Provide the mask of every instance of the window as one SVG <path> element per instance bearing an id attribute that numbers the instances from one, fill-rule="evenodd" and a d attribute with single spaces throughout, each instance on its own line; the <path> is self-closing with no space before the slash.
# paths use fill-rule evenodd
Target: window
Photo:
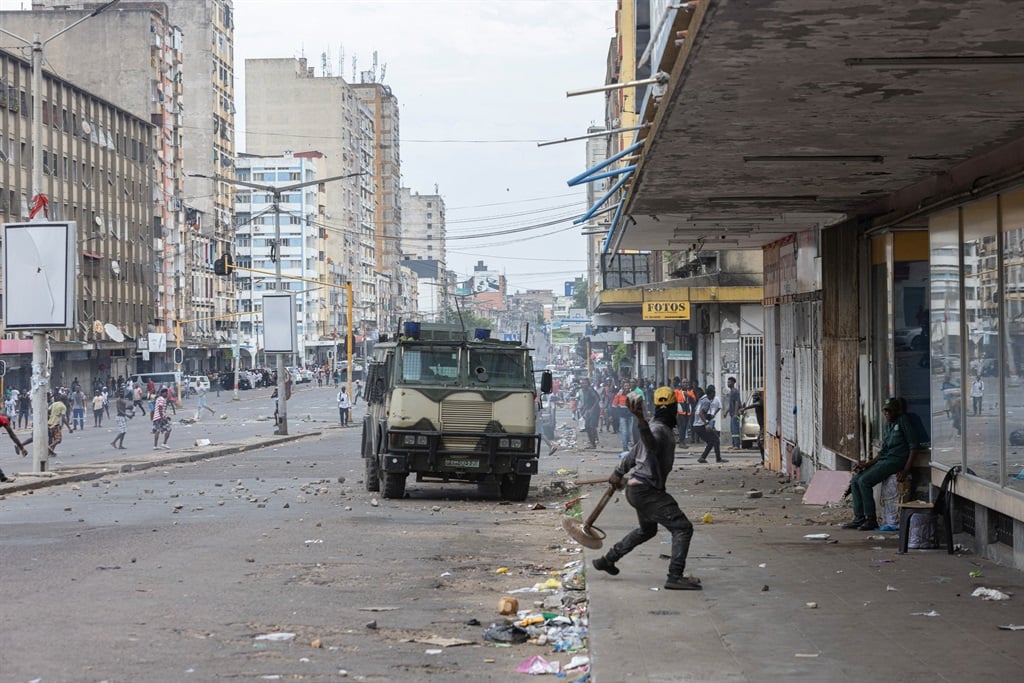
<path id="1" fill-rule="evenodd" d="M 479 350 L 471 349 L 469 357 L 469 376 L 471 382 L 486 384 L 493 387 L 515 387 L 528 388 L 532 386 L 532 373 L 527 373 L 528 363 L 525 352 L 510 350 Z"/>
<path id="2" fill-rule="evenodd" d="M 432 383 L 456 379 L 459 374 L 459 349 L 449 347 L 447 348 L 432 348 L 428 349 L 408 348 L 403 349 L 401 375 L 403 382 Z"/>

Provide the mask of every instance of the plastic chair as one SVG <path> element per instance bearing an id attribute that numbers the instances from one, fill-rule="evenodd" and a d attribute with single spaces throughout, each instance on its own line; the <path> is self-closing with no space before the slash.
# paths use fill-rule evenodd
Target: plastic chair
<path id="1" fill-rule="evenodd" d="M 922 501 L 909 501 L 898 505 L 900 516 L 899 547 L 898 554 L 906 554 L 908 550 L 910 520 L 913 515 L 920 512 L 931 512 L 943 518 L 944 535 L 948 554 L 954 554 L 953 532 L 952 528 L 953 492 L 955 485 L 955 480 L 961 470 L 961 466 L 955 466 L 949 469 L 944 478 L 938 494 L 934 503 Z"/>

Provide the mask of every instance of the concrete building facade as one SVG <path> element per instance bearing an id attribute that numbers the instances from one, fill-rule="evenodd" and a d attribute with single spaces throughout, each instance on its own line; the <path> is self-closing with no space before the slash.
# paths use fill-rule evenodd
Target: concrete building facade
<path id="1" fill-rule="evenodd" d="M 49 200 L 48 218 L 78 223 L 78 327 L 72 330 L 54 331 L 50 344 L 55 370 L 53 384 L 70 384 L 75 376 L 89 388 L 94 381 L 127 376 L 134 371 L 137 340 L 146 337 L 154 317 L 155 258 L 152 248 L 154 172 L 165 168 L 155 155 L 159 148 L 157 131 L 147 118 L 139 117 L 44 71 L 42 96 L 43 192 Z M 0 222 L 26 222 L 30 216 L 32 163 L 31 64 L 11 54 L 0 50 Z M 4 333 L 0 345 L 0 357 L 7 362 L 9 386 L 29 386 L 32 339 L 22 339 L 20 333 Z M 113 341 L 104 328 L 111 323 L 126 336 L 122 341 Z"/>
<path id="2" fill-rule="evenodd" d="M 237 266 L 274 273 L 276 269 L 276 260 L 280 258 L 282 279 L 279 284 L 273 275 L 237 270 L 234 274 L 237 291 L 237 309 L 255 314 L 238 318 L 239 344 L 248 351 L 248 363 L 257 363 L 262 345 L 262 298 L 265 293 L 282 291 L 294 293 L 296 305 L 296 325 L 302 362 L 326 361 L 327 353 L 335 343 L 342 323 L 342 305 L 336 291 L 289 277 L 322 282 L 328 281 L 326 254 L 327 234 L 322 222 L 324 210 L 323 185 L 313 185 L 283 194 L 281 203 L 275 209 L 271 193 L 238 185 L 236 189 L 235 253 Z M 238 180 L 278 187 L 317 180 L 318 163 L 324 157 L 317 152 L 266 157 L 243 154 L 236 159 L 236 176 Z M 280 246 L 274 248 L 278 219 L 280 223 Z"/>
<path id="3" fill-rule="evenodd" d="M 443 270 L 447 270 L 446 253 L 446 228 L 445 205 L 443 197 L 438 194 L 421 194 L 408 188 L 400 188 L 400 204 L 402 215 L 402 239 L 401 244 L 402 258 L 410 260 L 437 260 Z"/>
<path id="4" fill-rule="evenodd" d="M 166 205 L 154 248 L 162 252 L 158 312 L 153 326 L 173 336 L 174 321 L 195 320 L 182 326 L 186 373 L 230 367 L 229 334 L 234 322 L 216 317 L 232 312 L 234 297 L 230 280 L 213 276 L 213 262 L 232 242 L 232 184 L 235 147 L 234 126 L 233 5 L 231 0 L 164 0 L 160 2 L 124 1 L 114 11 L 102 13 L 47 47 L 47 60 L 69 79 L 154 121 L 161 129 L 162 155 L 180 159 L 180 166 L 164 174 L 156 203 Z M 60 27 L 81 17 L 96 4 L 79 0 L 34 0 L 32 12 L 9 13 L 4 25 Z M 170 358 L 153 357 L 157 367 L 168 367 Z"/>
<path id="5" fill-rule="evenodd" d="M 637 135 L 637 174 L 625 189 L 621 221 L 613 221 L 608 237 L 617 248 L 657 250 L 688 242 L 694 252 L 718 243 L 761 254 L 764 275 L 761 314 L 764 336 L 766 458 L 769 466 L 806 481 L 822 470 L 847 471 L 879 454 L 885 421 L 881 407 L 890 396 L 902 399 L 926 446 L 911 466 L 915 498 L 929 500 L 946 475 L 956 475 L 950 515 L 940 515 L 965 545 L 980 555 L 1024 569 L 1024 478 L 1016 455 L 1024 436 L 1017 417 L 1024 403 L 1020 284 L 1024 217 L 1024 142 L 1019 121 L 1024 99 L 1016 70 L 1024 44 L 1014 27 L 1024 20 L 1024 6 L 1005 0 L 964 0 L 952 14 L 945 2 L 891 3 L 856 0 L 837 9 L 804 2 L 750 4 L 696 3 L 652 9 L 652 65 L 665 75 L 663 86 L 640 105 L 645 130 Z M 643 290 L 643 303 L 660 292 L 655 287 Z M 679 292 L 681 302 L 696 304 L 691 292 Z M 726 285 L 702 290 L 722 297 Z"/>
<path id="6" fill-rule="evenodd" d="M 374 176 L 376 154 L 373 112 L 357 97 L 353 88 L 340 77 L 317 76 L 305 59 L 246 59 L 246 114 L 247 118 L 246 149 L 251 154 L 272 155 L 307 147 L 311 140 L 319 140 L 317 147 L 324 155 L 318 169 L 320 178 L 351 176 L 325 183 L 325 212 L 323 220 L 328 234 L 327 257 L 330 278 L 336 283 L 353 282 L 354 307 L 367 306 L 366 312 L 376 326 L 376 310 L 378 306 Z"/>
<path id="7" fill-rule="evenodd" d="M 396 322 L 403 287 L 397 272 L 401 258 L 400 243 L 402 231 L 402 221 L 400 197 L 401 177 L 400 132 L 400 112 L 398 102 L 390 87 L 379 82 L 366 81 L 351 85 L 356 95 L 373 115 L 373 146 L 375 153 L 372 163 L 373 172 L 372 176 L 375 192 L 374 219 L 377 290 L 377 324 L 382 329 L 393 329 Z M 373 76 L 375 72 L 363 75 Z"/>

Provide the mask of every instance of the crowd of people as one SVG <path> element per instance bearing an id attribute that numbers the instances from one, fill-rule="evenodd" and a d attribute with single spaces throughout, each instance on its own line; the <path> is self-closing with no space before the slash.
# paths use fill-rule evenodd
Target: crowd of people
<path id="1" fill-rule="evenodd" d="M 639 379 L 621 378 L 604 371 L 597 371 L 589 378 L 568 373 L 563 381 L 555 380 L 552 394 L 556 405 L 568 407 L 581 433 L 586 435 L 588 448 L 598 447 L 601 433 L 617 436 L 622 450 L 628 450 L 640 440 L 637 420 L 628 407 L 629 395 L 635 395 L 644 399 L 644 405 L 651 406 L 659 385 L 653 378 L 643 377 Z M 702 463 L 713 450 L 717 462 L 722 462 L 719 432 L 725 432 L 734 448 L 740 447 L 740 421 L 744 410 L 735 377 L 728 377 L 726 394 L 720 398 L 714 385 L 702 387 L 686 378 L 674 377 L 667 388 L 673 392 L 677 413 L 674 431 L 677 445 L 705 444 L 705 450 L 700 459 Z"/>

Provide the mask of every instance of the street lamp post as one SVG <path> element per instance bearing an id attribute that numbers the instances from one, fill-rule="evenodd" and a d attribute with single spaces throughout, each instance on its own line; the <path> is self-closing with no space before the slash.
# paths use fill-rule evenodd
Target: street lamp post
<path id="1" fill-rule="evenodd" d="M 0 32 L 17 40 L 31 48 L 32 88 L 32 112 L 31 143 L 33 206 L 38 206 L 37 199 L 44 196 L 42 137 L 42 76 L 43 50 L 46 44 L 87 20 L 109 9 L 121 0 L 112 0 L 95 9 L 90 13 L 43 40 L 37 32 L 31 41 L 0 27 Z M 38 472 L 46 471 L 49 453 L 48 442 L 48 408 L 46 399 L 49 380 L 46 345 L 46 330 L 33 331 L 32 375 L 31 388 L 33 423 L 33 471 Z"/>
<path id="2" fill-rule="evenodd" d="M 271 194 L 274 202 L 275 224 L 274 242 L 276 251 L 274 260 L 276 287 L 280 292 L 282 279 L 281 268 L 281 199 L 284 194 L 306 187 L 364 175 L 364 171 L 281 186 L 268 185 L 201 174 L 191 174 L 191 177 L 202 178 L 231 183 Z M 278 410 L 278 423 L 275 435 L 288 435 L 287 418 L 287 405 L 286 382 L 287 372 L 285 368 L 287 354 L 277 353 L 275 367 L 277 378 Z M 266 325 L 266 320 L 264 320 L 264 330 Z"/>

